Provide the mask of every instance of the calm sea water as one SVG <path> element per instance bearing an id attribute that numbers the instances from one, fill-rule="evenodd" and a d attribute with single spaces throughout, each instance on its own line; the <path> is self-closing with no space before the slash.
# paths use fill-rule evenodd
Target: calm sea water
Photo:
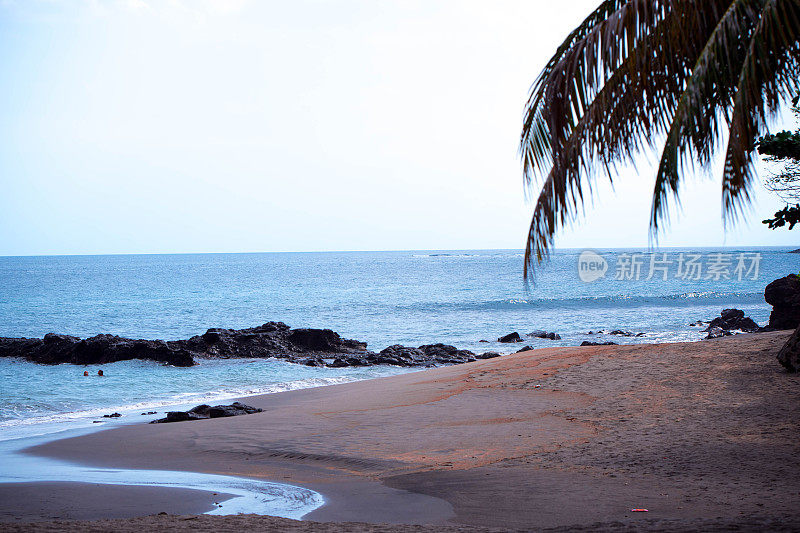
<path id="1" fill-rule="evenodd" d="M 21 257 L 0 257 L 0 336 L 40 337 L 51 331 L 82 336 L 109 333 L 138 338 L 180 339 L 201 333 L 210 327 L 244 328 L 279 319 L 294 327 L 325 327 L 367 343 L 374 351 L 395 343 L 410 345 L 441 342 L 476 351 L 516 351 L 520 346 L 489 342 L 508 332 L 542 329 L 559 333 L 562 341 L 525 340 L 531 346 L 577 345 L 584 340 L 613 340 L 617 342 L 651 342 L 700 339 L 702 334 L 688 323 L 716 316 L 723 307 L 739 307 L 763 325 L 770 312 L 762 297 L 767 282 L 800 269 L 800 256 L 783 249 L 744 249 L 664 250 L 669 266 L 647 281 L 650 255 L 636 255 L 642 263 L 640 279 L 614 279 L 617 268 L 642 250 L 597 251 L 609 265 L 605 277 L 587 284 L 578 275 L 579 250 L 558 251 L 537 276 L 536 285 L 527 291 L 522 281 L 522 253 L 504 250 L 418 252 L 296 253 Z M 106 379 L 82 378 L 83 368 L 66 365 L 47 367 L 20 361 L 0 360 L 0 439 L 82 423 L 89 424 L 101 414 L 116 410 L 132 416 L 173 404 L 192 404 L 243 395 L 361 379 L 400 372 L 392 367 L 365 369 L 313 369 L 271 360 L 212 361 L 187 369 L 136 361 L 105 365 Z M 700 253 L 704 270 L 698 280 L 678 277 L 679 253 Z M 715 252 L 727 256 L 729 279 L 706 276 Z M 758 272 L 735 272 L 740 253 L 759 254 Z M 618 328 L 647 334 L 643 337 L 613 337 L 586 332 Z"/>

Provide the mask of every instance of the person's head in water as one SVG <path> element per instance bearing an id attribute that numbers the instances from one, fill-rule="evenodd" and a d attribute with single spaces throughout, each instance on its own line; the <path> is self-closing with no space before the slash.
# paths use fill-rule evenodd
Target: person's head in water
<path id="1" fill-rule="evenodd" d="M 98 374 L 96 375 L 100 376 L 104 376 L 103 370 L 98 370 Z"/>
<path id="2" fill-rule="evenodd" d="M 87 376 L 89 375 L 88 371 L 84 371 L 83 376 Z"/>

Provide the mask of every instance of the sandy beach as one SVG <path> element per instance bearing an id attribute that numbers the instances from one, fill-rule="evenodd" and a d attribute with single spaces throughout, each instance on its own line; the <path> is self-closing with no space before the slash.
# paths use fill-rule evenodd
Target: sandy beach
<path id="1" fill-rule="evenodd" d="M 327 503 L 298 522 L 253 516 L 192 518 L 171 516 L 204 512 L 199 508 L 178 504 L 185 496 L 162 489 L 120 487 L 98 500 L 85 487 L 73 494 L 61 518 L 131 517 L 118 509 L 136 502 L 142 514 L 169 513 L 153 517 L 109 522 L 42 522 L 20 525 L 27 520 L 43 520 L 42 502 L 63 493 L 64 486 L 31 483 L 24 498 L 0 497 L 1 530 L 140 530 L 146 528 L 234 529 L 313 531 L 355 530 L 356 526 L 329 522 L 384 524 L 433 524 L 429 527 L 358 525 L 364 531 L 415 530 L 452 530 L 574 528 L 621 530 L 644 528 L 667 531 L 697 529 L 722 530 L 736 523 L 744 529 L 800 530 L 800 496 L 797 411 L 800 376 L 785 373 L 774 358 L 789 331 L 743 335 L 693 343 L 540 349 L 478 362 L 341 385 L 246 398 L 247 403 L 264 409 L 263 414 L 172 424 L 138 424 L 57 441 L 30 449 L 29 453 L 106 467 L 182 470 L 255 477 L 305 486 L 324 494 Z M 649 512 L 631 513 L 632 508 L 646 508 Z M 6 484 L 0 494 L 10 494 Z"/>

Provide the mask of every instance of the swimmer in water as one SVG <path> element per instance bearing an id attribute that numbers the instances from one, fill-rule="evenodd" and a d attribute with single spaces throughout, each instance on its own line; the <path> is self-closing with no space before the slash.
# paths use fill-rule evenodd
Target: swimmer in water
<path id="1" fill-rule="evenodd" d="M 83 376 L 87 376 L 89 375 L 88 371 L 84 371 Z"/>
<path id="2" fill-rule="evenodd" d="M 98 371 L 97 375 L 101 377 L 105 376 L 104 375 L 103 370 L 98 370 Z"/>

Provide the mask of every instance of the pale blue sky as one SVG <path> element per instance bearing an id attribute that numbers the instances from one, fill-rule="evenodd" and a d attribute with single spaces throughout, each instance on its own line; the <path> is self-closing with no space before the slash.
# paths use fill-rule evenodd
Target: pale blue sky
<path id="1" fill-rule="evenodd" d="M 452 1 L 266 1 L 140 0 L 118 1 L 0 0 L 0 255 L 49 254 L 495 248 L 522 248 L 532 207 L 525 202 L 516 150 L 523 106 L 531 82 L 563 37 L 596 5 L 596 0 Z M 767 230 L 759 221 L 781 205 L 770 193 L 759 191 L 750 221 L 724 234 L 720 220 L 718 175 L 691 180 L 683 200 L 684 212 L 661 242 L 666 245 L 796 245 L 796 232 Z M 604 185 L 587 219 L 562 234 L 556 244 L 567 247 L 646 246 L 653 171 L 646 163 L 624 173 L 614 192 Z"/>

